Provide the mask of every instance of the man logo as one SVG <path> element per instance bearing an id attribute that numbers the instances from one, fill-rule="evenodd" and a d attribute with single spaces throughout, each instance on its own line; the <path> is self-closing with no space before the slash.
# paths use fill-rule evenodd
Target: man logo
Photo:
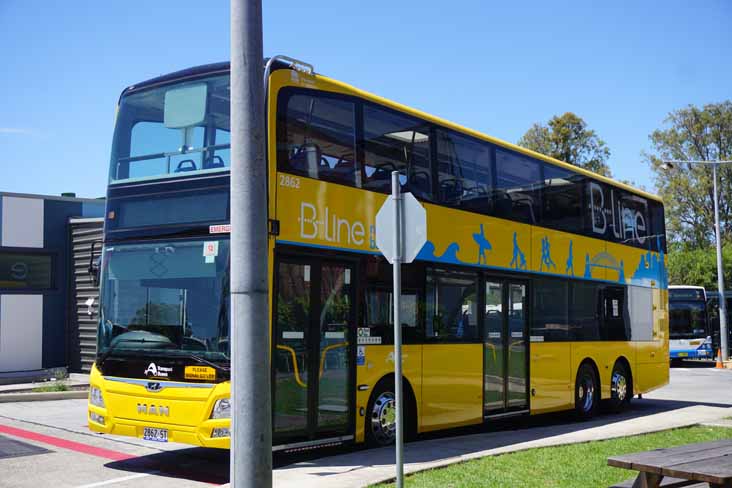
<path id="1" fill-rule="evenodd" d="M 137 413 L 139 414 L 148 415 L 165 416 L 169 417 L 170 415 L 168 406 L 152 405 L 143 404 L 137 403 Z"/>
<path id="2" fill-rule="evenodd" d="M 146 385 L 146 390 L 152 392 L 158 392 L 162 390 L 163 388 L 160 382 L 148 382 Z"/>

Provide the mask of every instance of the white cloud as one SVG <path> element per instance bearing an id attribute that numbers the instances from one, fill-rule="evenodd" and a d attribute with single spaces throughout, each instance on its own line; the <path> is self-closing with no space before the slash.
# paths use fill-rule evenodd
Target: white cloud
<path id="1" fill-rule="evenodd" d="M 30 135 L 34 134 L 34 131 L 29 129 L 23 128 L 4 127 L 0 127 L 0 134 L 11 134 Z"/>

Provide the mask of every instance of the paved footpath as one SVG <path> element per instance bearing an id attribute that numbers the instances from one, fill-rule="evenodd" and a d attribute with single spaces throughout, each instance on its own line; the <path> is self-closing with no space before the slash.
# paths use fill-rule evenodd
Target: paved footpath
<path id="1" fill-rule="evenodd" d="M 732 416 L 732 371 L 700 367 L 699 363 L 689 363 L 689 367 L 671 369 L 671 384 L 647 396 L 641 400 L 634 399 L 628 412 L 618 415 L 604 414 L 589 422 L 573 422 L 570 415 L 533 417 L 523 421 L 505 421 L 497 431 L 428 440 L 406 444 L 405 450 L 405 472 L 410 473 L 444 466 L 476 458 L 532 448 L 583 442 L 647 433 L 703 423 L 712 423 L 727 426 L 722 419 Z M 394 448 L 385 448 L 360 451 L 294 464 L 277 469 L 274 474 L 275 486 L 357 488 L 392 479 L 394 475 Z"/>
<path id="2" fill-rule="evenodd" d="M 732 415 L 732 407 L 690 406 L 674 410 L 611 422 L 601 419 L 592 422 L 545 426 L 528 429 L 493 432 L 430 440 L 407 444 L 405 451 L 405 472 L 410 473 L 444 466 L 476 458 L 533 448 L 591 441 L 653 432 L 714 421 Z M 394 475 L 394 448 L 384 448 L 319 459 L 315 462 L 299 463 L 278 469 L 274 476 L 276 486 L 295 486 L 299 488 L 360 487 L 392 479 Z"/>
<path id="3" fill-rule="evenodd" d="M 40 486 L 93 488 L 98 486 L 127 487 L 189 487 L 228 483 L 228 451 L 194 448 L 184 445 L 152 443 L 133 438 L 97 435 L 89 432 L 85 426 L 86 399 L 40 402 L 0 403 L 0 487 L 35 487 Z M 570 415 L 550 415 L 511 420 L 481 428 L 468 429 L 458 436 L 453 433 L 428 436 L 406 446 L 406 472 L 413 472 L 480 457 L 530 448 L 611 438 L 703 423 L 727 423 L 722 419 L 732 416 L 732 372 L 709 369 L 682 368 L 672 370 L 672 384 L 641 400 L 634 400 L 630 409 L 621 415 L 601 415 L 589 422 L 575 422 Z M 275 456 L 274 482 L 276 487 L 294 486 L 298 488 L 359 487 L 390 479 L 393 475 L 393 448 L 367 450 L 354 448 L 312 452 L 298 457 Z"/>

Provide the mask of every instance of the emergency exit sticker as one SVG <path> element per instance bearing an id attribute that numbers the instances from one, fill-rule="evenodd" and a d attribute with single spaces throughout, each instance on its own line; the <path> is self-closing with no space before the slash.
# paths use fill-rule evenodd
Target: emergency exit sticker
<path id="1" fill-rule="evenodd" d="M 215 257 L 218 256 L 219 245 L 219 241 L 204 241 L 203 255 L 206 263 L 212 263 L 215 261 Z"/>

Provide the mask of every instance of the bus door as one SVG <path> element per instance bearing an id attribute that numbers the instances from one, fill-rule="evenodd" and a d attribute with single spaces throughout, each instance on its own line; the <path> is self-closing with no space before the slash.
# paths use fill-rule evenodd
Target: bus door
<path id="1" fill-rule="evenodd" d="M 313 259 L 281 259 L 277 263 L 273 317 L 273 425 L 275 445 L 289 442 L 341 437 L 349 433 L 352 424 L 353 378 L 354 374 L 353 335 L 355 324 L 354 296 L 355 282 L 352 265 Z"/>
<path id="2" fill-rule="evenodd" d="M 489 277 L 485 279 L 484 320 L 484 412 L 486 416 L 498 415 L 514 411 L 522 411 L 528 409 L 528 304 L 526 283 L 512 280 L 494 279 Z"/>

